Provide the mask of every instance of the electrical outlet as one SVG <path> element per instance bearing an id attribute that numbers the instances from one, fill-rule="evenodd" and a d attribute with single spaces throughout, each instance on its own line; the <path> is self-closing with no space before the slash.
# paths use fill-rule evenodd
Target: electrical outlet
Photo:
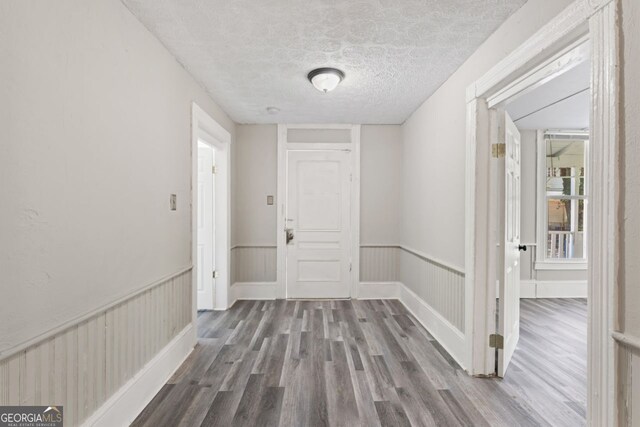
<path id="1" fill-rule="evenodd" d="M 171 194 L 170 197 L 170 210 L 175 211 L 177 208 L 177 198 L 176 194 Z"/>
<path id="2" fill-rule="evenodd" d="M 272 195 L 268 195 L 267 198 L 267 205 L 273 205 L 274 203 L 274 196 Z"/>

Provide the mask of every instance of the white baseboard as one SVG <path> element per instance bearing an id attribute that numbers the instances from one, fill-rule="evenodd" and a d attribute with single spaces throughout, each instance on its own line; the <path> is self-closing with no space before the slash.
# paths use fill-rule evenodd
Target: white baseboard
<path id="1" fill-rule="evenodd" d="M 520 298 L 536 298 L 536 282 L 531 280 L 520 280 Z M 495 295 L 499 295 L 499 291 Z"/>
<path id="2" fill-rule="evenodd" d="M 231 307 L 237 300 L 271 300 L 275 299 L 277 283 L 273 282 L 237 282 L 232 285 L 230 295 Z M 399 299 L 399 282 L 361 282 L 358 291 L 358 299 Z"/>
<path id="3" fill-rule="evenodd" d="M 422 325 L 439 343 L 463 369 L 466 369 L 465 358 L 465 337 L 464 333 L 460 331 L 404 284 L 399 283 L 399 288 L 400 300 L 405 306 Z"/>
<path id="4" fill-rule="evenodd" d="M 537 281 L 536 286 L 536 298 L 587 298 L 588 290 L 587 281 Z"/>
<path id="5" fill-rule="evenodd" d="M 191 352 L 195 344 L 194 339 L 195 335 L 193 325 L 189 324 L 131 379 L 123 386 L 83 423 L 83 426 L 109 427 L 130 425 L 139 414 L 160 390 Z"/>
<path id="6" fill-rule="evenodd" d="M 358 290 L 358 295 L 357 299 L 363 300 L 370 299 L 399 299 L 400 295 L 399 291 L 400 283 L 396 282 L 360 282 Z"/>
<path id="7" fill-rule="evenodd" d="M 272 300 L 276 299 L 276 292 L 277 282 L 236 282 L 231 286 L 230 291 L 231 291 L 230 306 L 233 306 L 237 300 Z"/>
<path id="8" fill-rule="evenodd" d="M 588 292 L 588 288 L 587 281 L 549 281 L 521 280 L 521 298 L 587 298 Z"/>

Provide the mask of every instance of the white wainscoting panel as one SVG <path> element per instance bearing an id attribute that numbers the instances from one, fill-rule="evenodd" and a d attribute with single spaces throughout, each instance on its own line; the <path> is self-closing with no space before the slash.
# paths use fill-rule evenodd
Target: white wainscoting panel
<path id="1" fill-rule="evenodd" d="M 109 305 L 81 321 L 44 338 L 40 341 L 0 361 L 0 405 L 64 405 L 65 426 L 79 425 L 90 416 L 133 377 L 168 344 L 190 324 L 192 319 L 192 288 L 191 269 L 187 269 L 121 301 L 116 305 Z"/>
<path id="2" fill-rule="evenodd" d="M 363 300 L 370 299 L 399 299 L 400 295 L 400 289 L 401 283 L 397 282 L 360 282 L 358 292 L 357 299 Z"/>
<path id="3" fill-rule="evenodd" d="M 399 278 L 399 257 L 400 247 L 396 245 L 361 245 L 360 250 L 360 282 L 397 282 Z"/>
<path id="4" fill-rule="evenodd" d="M 633 427 L 640 426 L 640 337 L 636 337 L 626 333 L 618 332 L 613 332 L 613 338 L 615 341 L 618 364 L 619 380 L 618 388 L 619 392 L 618 408 L 618 424 L 621 426 L 628 426 Z"/>
<path id="5" fill-rule="evenodd" d="M 400 300 L 413 315 L 438 342 L 458 363 L 463 369 L 467 369 L 466 362 L 466 358 L 465 337 L 464 333 L 446 319 L 418 295 L 405 285 L 401 283 L 399 287 Z"/>
<path id="6" fill-rule="evenodd" d="M 465 322 L 465 289 L 464 285 L 465 279 L 464 273 L 456 268 L 432 259 L 411 249 L 402 247 L 400 253 L 399 271 L 400 281 L 430 307 L 458 330 L 464 334 Z"/>
<path id="7" fill-rule="evenodd" d="M 230 300 L 232 305 L 239 300 L 272 300 L 276 298 L 276 282 L 236 282 L 231 287 L 231 296 Z"/>
<path id="8" fill-rule="evenodd" d="M 276 262 L 277 250 L 275 245 L 271 246 L 249 245 L 241 245 L 235 246 L 231 249 L 231 283 L 242 282 L 248 282 L 252 283 L 261 282 L 276 282 Z"/>
<path id="9" fill-rule="evenodd" d="M 631 416 L 629 420 L 628 425 L 635 427 L 640 426 L 640 350 L 627 350 L 630 363 L 630 376 L 629 378 L 631 383 L 627 389 L 629 394 L 629 412 Z"/>

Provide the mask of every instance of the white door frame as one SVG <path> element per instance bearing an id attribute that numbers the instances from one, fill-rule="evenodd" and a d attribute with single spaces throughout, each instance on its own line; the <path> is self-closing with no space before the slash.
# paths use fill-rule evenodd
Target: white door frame
<path id="1" fill-rule="evenodd" d="M 360 234 L 360 125 L 344 124 L 278 124 L 278 149 L 277 204 L 278 209 L 277 216 L 277 257 L 276 298 L 282 299 L 287 298 L 286 276 L 286 258 L 285 223 L 286 181 L 286 154 L 288 149 L 306 149 L 310 150 L 333 149 L 351 149 L 352 155 L 351 213 L 351 258 L 352 268 L 350 280 L 350 298 L 357 298 L 359 283 L 359 256 Z M 350 143 L 322 143 L 306 142 L 302 143 L 288 142 L 288 129 L 316 129 L 320 130 L 333 129 L 350 129 Z"/>
<path id="2" fill-rule="evenodd" d="M 617 269 L 619 261 L 619 231 L 616 226 L 619 208 L 619 170 L 618 166 L 619 90 L 619 0 L 576 0 L 536 33 L 467 89 L 466 203 L 465 222 L 465 296 L 467 364 L 471 375 L 488 375 L 494 372 L 493 359 L 495 352 L 489 346 L 489 334 L 495 330 L 495 319 L 489 307 L 495 306 L 495 250 L 491 246 L 497 205 L 492 198 L 491 147 L 490 107 L 528 90 L 567 66 L 559 58 L 587 36 L 590 44 L 592 71 L 592 98 L 590 132 L 591 136 L 588 184 L 592 197 L 588 205 L 590 232 L 588 243 L 588 280 L 589 294 L 588 317 L 588 421 L 591 426 L 615 425 L 616 406 L 615 387 L 615 345 L 612 335 L 617 329 L 616 319 Z"/>
<path id="3" fill-rule="evenodd" d="M 195 256 L 197 252 L 197 176 L 198 140 L 204 142 L 212 146 L 215 152 L 216 177 L 215 182 L 215 263 L 217 275 L 215 282 L 214 299 L 214 310 L 226 310 L 229 306 L 230 266 L 230 182 L 231 164 L 230 160 L 231 140 L 231 134 L 219 124 L 194 102 L 192 108 L 191 169 L 191 257 L 193 265 L 192 282 L 193 299 L 192 306 L 193 321 L 195 325 L 197 314 L 197 264 Z"/>

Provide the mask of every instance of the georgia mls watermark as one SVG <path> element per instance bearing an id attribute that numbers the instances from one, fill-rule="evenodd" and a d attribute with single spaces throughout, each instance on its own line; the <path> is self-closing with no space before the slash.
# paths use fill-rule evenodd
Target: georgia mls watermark
<path id="1" fill-rule="evenodd" d="M 0 406 L 0 427 L 63 427 L 63 406 Z"/>

